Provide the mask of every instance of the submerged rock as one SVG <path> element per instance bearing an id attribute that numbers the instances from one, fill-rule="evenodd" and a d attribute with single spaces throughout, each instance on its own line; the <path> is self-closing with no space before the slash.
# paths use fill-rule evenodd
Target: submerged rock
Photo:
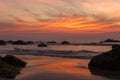
<path id="1" fill-rule="evenodd" d="M 91 71 L 95 71 L 93 70 L 97 69 L 109 70 L 114 71 L 120 71 L 120 45 L 113 45 L 112 48 L 113 49 L 105 53 L 103 53 L 92 58 L 88 65 L 88 66 Z"/>
<path id="2" fill-rule="evenodd" d="M 24 68 L 25 67 L 27 63 L 16 57 L 11 55 L 8 55 L 6 56 L 1 59 L 2 61 L 7 63 L 15 67 L 20 68 Z"/>

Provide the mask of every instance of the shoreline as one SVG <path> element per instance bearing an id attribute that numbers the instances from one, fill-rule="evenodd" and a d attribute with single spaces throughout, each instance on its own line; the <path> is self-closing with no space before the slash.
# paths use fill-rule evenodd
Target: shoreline
<path id="1" fill-rule="evenodd" d="M 13 55 L 27 62 L 28 63 L 26 67 L 21 70 L 21 74 L 17 76 L 15 80 L 41 80 L 39 79 L 44 80 L 64 80 L 62 79 L 71 80 L 97 80 L 95 79 L 100 80 L 111 80 L 108 78 L 106 78 L 102 76 L 98 76 L 98 75 L 96 76 L 91 74 L 88 68 L 88 65 L 87 65 L 89 61 L 89 59 L 83 59 L 67 58 L 57 57 L 41 56 L 25 55 Z M 0 54 L 1 55 L 3 56 L 7 54 Z M 6 78 L 5 80 L 7 80 Z M 10 80 L 9 78 L 8 80 Z"/>

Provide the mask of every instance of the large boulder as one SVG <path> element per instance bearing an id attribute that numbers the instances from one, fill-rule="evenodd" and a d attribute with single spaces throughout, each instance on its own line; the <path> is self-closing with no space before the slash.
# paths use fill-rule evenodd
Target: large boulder
<path id="1" fill-rule="evenodd" d="M 27 63 L 16 57 L 11 55 L 8 55 L 4 57 L 0 60 L 7 63 L 15 67 L 20 68 L 24 68 L 25 67 Z"/>
<path id="2" fill-rule="evenodd" d="M 0 77 L 3 78 L 7 78 L 14 79 L 19 73 L 20 75 L 20 71 L 21 69 L 19 68 L 25 67 L 26 63 L 27 62 L 22 61 L 21 59 L 17 58 L 16 57 L 11 55 L 6 55 L 8 56 L 2 57 L 0 55 Z"/>
<path id="3" fill-rule="evenodd" d="M 120 71 L 120 45 L 113 45 L 112 48 L 113 49 L 105 53 L 103 53 L 92 58 L 88 65 L 89 69 L 91 70 L 100 69 L 114 71 Z"/>
<path id="4" fill-rule="evenodd" d="M 5 78 L 15 78 L 20 72 L 18 71 L 20 70 L 11 65 L 4 62 L 0 60 L 0 77 Z"/>

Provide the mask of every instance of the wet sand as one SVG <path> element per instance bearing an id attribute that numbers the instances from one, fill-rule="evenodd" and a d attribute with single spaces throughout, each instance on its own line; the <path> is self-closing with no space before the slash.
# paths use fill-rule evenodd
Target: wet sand
<path id="1" fill-rule="evenodd" d="M 88 59 L 76 59 L 55 57 L 38 56 L 26 55 L 14 55 L 24 60 L 28 63 L 26 68 L 25 68 L 21 70 L 21 74 L 17 76 L 15 80 L 120 80 L 118 79 L 112 79 L 105 77 L 96 75 L 92 75 L 87 66 L 87 65 L 89 61 Z"/>
<path id="2" fill-rule="evenodd" d="M 87 65 L 89 61 L 90 60 L 84 59 L 79 59 L 63 58 L 53 57 L 37 56 L 31 56 L 25 57 L 25 56 L 21 58 L 23 59 L 28 62 L 28 63 L 27 67 L 22 70 L 20 75 L 16 77 L 16 80 L 109 80 L 111 79 L 104 78 L 104 77 L 91 75 L 91 74 L 87 66 Z"/>

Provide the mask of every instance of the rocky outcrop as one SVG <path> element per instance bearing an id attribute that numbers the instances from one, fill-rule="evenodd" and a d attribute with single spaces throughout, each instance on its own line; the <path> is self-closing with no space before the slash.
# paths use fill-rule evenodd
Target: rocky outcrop
<path id="1" fill-rule="evenodd" d="M 120 40 L 108 39 L 105 40 L 101 42 L 120 42 Z"/>
<path id="2" fill-rule="evenodd" d="M 15 78 L 17 74 L 18 75 L 20 73 L 19 70 L 20 69 L 18 69 L 13 66 L 2 61 L 0 61 L 0 77 L 3 78 Z"/>
<path id="3" fill-rule="evenodd" d="M 7 42 L 13 45 L 31 45 L 35 43 L 32 41 L 28 41 L 19 40 L 15 41 L 9 41 Z"/>
<path id="4" fill-rule="evenodd" d="M 20 68 L 24 68 L 25 67 L 27 63 L 16 57 L 11 55 L 8 55 L 4 57 L 0 60 L 7 63 L 15 67 Z"/>
<path id="5" fill-rule="evenodd" d="M 101 69 L 115 71 L 120 71 L 120 45 L 113 45 L 112 48 L 113 49 L 105 53 L 103 53 L 92 58 L 88 65 L 89 69 L 92 71 L 96 69 Z"/>
<path id="6" fill-rule="evenodd" d="M 25 62 L 20 59 L 16 57 L 11 55 L 8 55 L 4 57 L 0 57 L 0 77 L 3 78 L 9 78 L 14 79 L 19 73 L 20 75 L 20 71 L 21 69 L 19 68 L 22 68 L 26 66 L 26 62 Z"/>

